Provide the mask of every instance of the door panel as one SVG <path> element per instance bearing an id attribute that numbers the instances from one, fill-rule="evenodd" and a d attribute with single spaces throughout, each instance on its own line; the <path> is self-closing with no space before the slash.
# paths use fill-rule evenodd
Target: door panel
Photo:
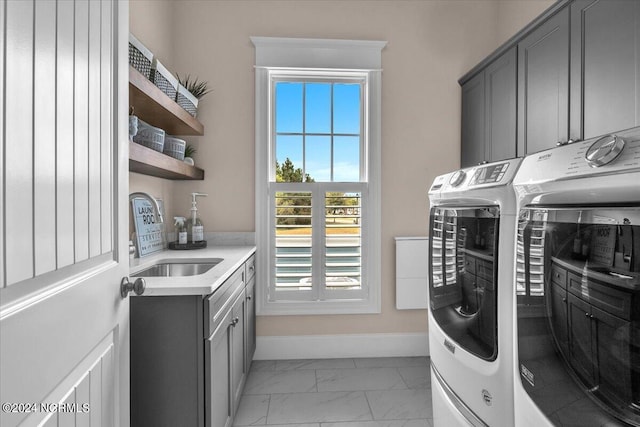
<path id="1" fill-rule="evenodd" d="M 591 328 L 590 309 L 590 305 L 579 299 L 569 292 L 568 297 L 569 329 L 569 348 L 572 365 L 583 377 L 586 383 L 591 386 L 595 384 L 593 365 Z"/>
<path id="2" fill-rule="evenodd" d="M 467 167 L 475 165 L 485 160 L 485 107 L 484 102 L 485 96 L 484 73 L 480 73 L 472 79 L 465 83 L 462 89 L 462 114 L 461 141 L 461 167 Z"/>
<path id="3" fill-rule="evenodd" d="M 559 141 L 567 141 L 568 129 L 569 57 L 569 9 L 563 9 L 521 41 L 518 46 L 518 157 L 554 147 Z"/>
<path id="4" fill-rule="evenodd" d="M 571 4 L 571 39 L 572 43 L 571 56 L 571 134 L 582 139 L 586 139 L 637 126 L 640 122 L 640 2 L 624 0 L 580 0 Z"/>
<path id="5" fill-rule="evenodd" d="M 5 85 L 5 104 L 16 106 L 5 110 L 4 137 L 3 145 L 5 153 L 4 164 L 11 167 L 4 167 L 4 197 L 7 209 L 5 209 L 5 224 L 10 226 L 5 228 L 5 248 L 10 249 L 5 252 L 5 274 L 2 287 L 33 277 L 34 272 L 33 267 L 33 197 L 32 199 L 33 153 L 32 144 L 26 142 L 33 141 L 33 129 L 32 114 L 25 113 L 32 110 L 31 102 L 33 95 L 33 22 L 34 2 L 8 1 L 6 5 L 5 27 L 6 34 L 5 49 L 3 57 L 5 64 L 5 82 L 12 82 Z M 15 108 L 29 103 L 28 109 Z"/>
<path id="6" fill-rule="evenodd" d="M 10 1 L 0 2 L 0 37 L 4 37 L 1 73 L 4 104 L 12 106 L 1 114 L 5 142 L 1 162 L 0 228 L 4 243 L 0 258 L 0 402 L 17 404 L 14 409 L 0 412 L 0 426 L 25 424 L 129 426 L 128 299 L 122 299 L 119 292 L 120 279 L 128 274 L 127 237 L 128 211 L 127 116 L 118 112 L 127 111 L 127 66 L 128 3 L 105 0 Z M 38 404 L 38 410 L 28 412 L 20 403 Z"/>
<path id="7" fill-rule="evenodd" d="M 517 61 L 516 48 L 513 47 L 485 69 L 486 105 L 485 109 L 486 119 L 486 141 L 485 160 L 492 162 L 516 157 L 516 94 L 517 90 L 516 79 L 517 75 L 516 71 Z"/>
<path id="8" fill-rule="evenodd" d="M 234 321 L 234 325 L 231 329 L 231 382 L 231 397 L 233 401 L 234 414 L 236 412 L 239 404 L 242 391 L 246 376 L 246 361 L 244 353 L 246 340 L 245 332 L 246 306 L 245 292 L 243 291 L 238 297 L 232 309 L 232 314 Z"/>

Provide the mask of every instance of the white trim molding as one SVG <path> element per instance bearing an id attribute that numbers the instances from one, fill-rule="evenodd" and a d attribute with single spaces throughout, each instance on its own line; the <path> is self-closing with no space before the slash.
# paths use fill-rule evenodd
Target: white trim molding
<path id="1" fill-rule="evenodd" d="M 286 38 L 272 37 L 251 37 L 252 42 L 256 48 L 256 67 L 275 67 L 329 69 L 336 68 L 343 69 L 376 70 L 381 70 L 381 51 L 386 45 L 386 41 L 347 40 Z"/>
<path id="2" fill-rule="evenodd" d="M 363 334 L 321 335 L 275 336 L 258 336 L 254 360 L 318 359 L 341 358 L 392 357 L 429 356 L 428 333 L 397 333 Z"/>

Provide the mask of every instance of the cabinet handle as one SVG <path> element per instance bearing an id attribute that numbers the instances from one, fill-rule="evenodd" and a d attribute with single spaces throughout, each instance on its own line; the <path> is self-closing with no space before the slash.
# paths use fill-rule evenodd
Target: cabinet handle
<path id="1" fill-rule="evenodd" d="M 593 313 L 592 315 L 591 313 L 590 318 L 593 319 L 594 317 Z"/>
<path id="2" fill-rule="evenodd" d="M 251 300 L 252 299 L 252 295 L 248 295 L 247 298 L 247 300 Z"/>
<path id="3" fill-rule="evenodd" d="M 235 317 L 231 322 L 231 326 L 235 327 L 239 322 L 239 317 Z"/>
<path id="4" fill-rule="evenodd" d="M 585 317 L 589 317 L 590 316 L 589 313 L 585 313 Z"/>
<path id="5" fill-rule="evenodd" d="M 567 302 L 567 298 L 563 297 L 562 300 L 563 303 L 566 303 Z"/>

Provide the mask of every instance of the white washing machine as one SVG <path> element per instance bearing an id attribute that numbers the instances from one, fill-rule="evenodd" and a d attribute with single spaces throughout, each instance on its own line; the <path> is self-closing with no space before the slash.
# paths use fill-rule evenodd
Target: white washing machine
<path id="1" fill-rule="evenodd" d="M 432 370 L 432 395 L 434 423 L 436 427 L 469 426 L 513 426 L 513 272 L 516 214 L 515 195 L 510 185 L 522 159 L 513 160 L 481 165 L 437 177 L 428 193 L 431 205 L 430 230 L 429 338 Z"/>
<path id="2" fill-rule="evenodd" d="M 549 426 L 640 426 L 640 127 L 633 130 L 544 151 L 525 158 L 514 181 L 518 208 L 515 309 L 514 318 L 514 386 L 515 426 Z"/>

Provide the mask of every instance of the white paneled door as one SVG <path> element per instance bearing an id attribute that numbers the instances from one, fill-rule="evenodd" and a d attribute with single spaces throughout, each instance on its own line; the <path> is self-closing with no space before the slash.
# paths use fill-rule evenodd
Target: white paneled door
<path id="1" fill-rule="evenodd" d="M 117 0 L 0 0 L 0 44 L 3 53 L 0 65 L 0 124 L 2 129 L 0 161 L 0 421 L 3 427 L 22 425 L 71 426 L 129 426 L 129 301 L 120 295 L 120 280 L 128 274 L 127 234 L 128 230 L 128 58 L 128 2 Z"/>

